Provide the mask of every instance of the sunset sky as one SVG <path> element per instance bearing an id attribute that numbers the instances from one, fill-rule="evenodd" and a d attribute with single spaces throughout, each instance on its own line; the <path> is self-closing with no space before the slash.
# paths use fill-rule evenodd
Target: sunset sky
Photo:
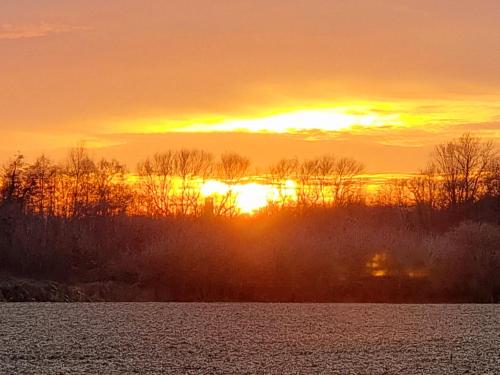
<path id="1" fill-rule="evenodd" d="M 325 153 L 352 156 L 366 164 L 368 172 L 410 172 L 424 165 L 432 146 L 468 131 L 496 141 L 500 140 L 500 0 L 455 1 L 317 0 L 196 0 L 143 1 L 135 0 L 59 0 L 0 0 L 0 157 L 4 160 L 19 150 L 29 157 L 42 152 L 60 159 L 68 149 L 82 140 L 99 155 L 119 158 L 133 168 L 138 160 L 157 151 L 180 147 L 201 148 L 215 153 L 234 150 L 249 157 L 262 167 L 283 157 L 310 157 Z"/>

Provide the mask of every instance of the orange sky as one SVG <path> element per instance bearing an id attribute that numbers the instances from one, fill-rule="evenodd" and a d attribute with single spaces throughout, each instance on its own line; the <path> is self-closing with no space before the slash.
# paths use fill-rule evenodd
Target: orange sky
<path id="1" fill-rule="evenodd" d="M 364 162 L 370 172 L 406 172 L 422 166 L 433 145 L 468 130 L 497 141 L 500 136 L 500 2 L 493 0 L 457 1 L 311 0 L 263 1 L 217 0 L 147 1 L 131 0 L 95 1 L 1 0 L 0 5 L 0 156 L 3 160 L 18 150 L 30 155 L 43 151 L 57 158 L 82 139 L 97 149 L 95 154 L 117 157 L 131 166 L 148 154 L 170 148 L 197 147 L 216 152 L 233 150 L 248 155 L 260 166 L 284 156 L 308 157 L 327 152 L 352 156 Z"/>

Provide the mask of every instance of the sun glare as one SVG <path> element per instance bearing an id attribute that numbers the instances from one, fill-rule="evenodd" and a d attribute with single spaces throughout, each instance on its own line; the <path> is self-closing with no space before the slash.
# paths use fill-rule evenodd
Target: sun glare
<path id="1" fill-rule="evenodd" d="M 266 206 L 267 206 L 269 200 L 272 196 L 272 192 L 269 186 L 262 185 L 255 183 L 246 184 L 238 186 L 236 190 L 238 194 L 236 200 L 236 204 L 242 213 L 252 213 Z"/>
<path id="2" fill-rule="evenodd" d="M 234 198 L 234 203 L 240 213 L 247 214 L 255 213 L 258 210 L 267 206 L 269 202 L 275 200 L 277 193 L 274 187 L 257 183 L 252 183 L 238 184 L 231 188 L 223 182 L 215 180 L 210 180 L 201 185 L 201 192 L 203 197 L 212 197 L 219 199 L 231 191 Z"/>
<path id="3" fill-rule="evenodd" d="M 215 195 L 223 195 L 227 193 L 229 189 L 228 185 L 220 181 L 214 180 L 210 180 L 205 182 L 204 182 L 201 187 L 201 193 L 203 197 L 207 197 Z"/>

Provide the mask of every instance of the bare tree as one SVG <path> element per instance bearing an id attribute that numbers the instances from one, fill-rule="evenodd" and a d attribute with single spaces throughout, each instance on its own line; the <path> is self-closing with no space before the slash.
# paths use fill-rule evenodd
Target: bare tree
<path id="1" fill-rule="evenodd" d="M 72 217 L 79 217 L 88 215 L 90 210 L 92 209 L 92 199 L 93 187 L 92 180 L 96 167 L 94 163 L 91 159 L 86 148 L 82 145 L 80 145 L 75 148 L 70 150 L 66 164 L 63 170 L 68 180 L 69 189 L 68 189 L 70 202 L 67 206 L 69 209 L 68 215 Z"/>
<path id="2" fill-rule="evenodd" d="M 497 156 L 492 162 L 490 166 L 489 171 L 485 179 L 485 183 L 486 195 L 491 198 L 500 198 L 500 157 Z"/>
<path id="3" fill-rule="evenodd" d="M 313 159 L 311 160 L 306 160 L 300 163 L 297 170 L 297 174 L 295 178 L 297 182 L 297 203 L 300 208 L 305 208 L 316 205 L 320 197 L 319 185 L 317 180 L 318 170 L 318 159 Z"/>
<path id="4" fill-rule="evenodd" d="M 442 200 L 441 193 L 442 195 L 442 182 L 439 176 L 436 166 L 433 164 L 429 164 L 427 168 L 423 170 L 417 175 L 408 180 L 407 184 L 410 196 L 415 206 L 420 207 L 427 207 L 431 209 L 436 209 L 440 207 Z"/>
<path id="5" fill-rule="evenodd" d="M 183 215 L 188 214 L 195 214 L 199 213 L 200 196 L 201 192 L 200 188 L 206 180 L 211 172 L 213 159 L 211 154 L 198 150 L 182 150 L 175 153 L 174 162 L 175 172 L 176 176 L 180 178 L 180 190 L 177 197 L 178 203 L 178 213 Z"/>
<path id="6" fill-rule="evenodd" d="M 237 212 L 236 202 L 237 194 L 234 190 L 235 186 L 241 183 L 242 179 L 247 176 L 251 164 L 249 159 L 236 153 L 225 153 L 221 155 L 219 163 L 217 165 L 218 176 L 228 187 L 227 193 L 222 198 L 219 205 L 217 214 L 225 214 L 233 217 Z"/>
<path id="7" fill-rule="evenodd" d="M 24 207 L 26 191 L 25 175 L 26 165 L 23 155 L 19 154 L 14 157 L 4 169 L 2 179 L 0 196 L 5 203 L 18 204 L 22 207 Z"/>
<path id="8" fill-rule="evenodd" d="M 273 165 L 269 168 L 269 174 L 271 181 L 272 185 L 277 189 L 278 197 L 278 203 L 281 209 L 293 202 L 293 197 L 290 193 L 290 189 L 287 185 L 287 181 L 293 180 L 297 173 L 297 170 L 299 163 L 297 159 L 282 159 Z"/>
<path id="9" fill-rule="evenodd" d="M 148 215 L 155 216 L 165 216 L 172 213 L 171 204 L 173 189 L 173 181 L 175 170 L 175 155 L 170 151 L 156 154 L 151 158 L 148 158 L 143 162 L 138 165 L 138 172 L 143 191 L 140 196 L 143 201 L 141 202 Z"/>
<path id="10" fill-rule="evenodd" d="M 125 214 L 131 199 L 131 193 L 129 185 L 126 180 L 126 169 L 124 165 L 115 160 L 111 160 L 101 159 L 96 165 L 94 181 L 95 198 L 94 207 L 95 215 L 100 216 L 110 216 L 114 215 Z"/>
<path id="11" fill-rule="evenodd" d="M 320 195 L 321 200 L 321 204 L 325 207 L 332 204 L 334 202 L 333 198 L 333 194 L 332 187 L 334 187 L 336 182 L 337 162 L 336 158 L 332 155 L 325 155 L 317 159 L 317 173 L 318 187 Z"/>
<path id="12" fill-rule="evenodd" d="M 330 206 L 344 206 L 361 198 L 361 181 L 357 178 L 364 168 L 362 164 L 351 158 L 340 158 L 338 159 L 331 155 L 326 155 L 315 159 L 302 161 L 299 166 L 296 177 L 297 185 L 297 198 L 299 206 L 305 207 L 317 205 L 319 203 L 325 207 Z"/>
<path id="13" fill-rule="evenodd" d="M 344 158 L 338 159 L 335 165 L 333 183 L 332 187 L 333 193 L 333 202 L 335 206 L 344 206 L 360 199 L 361 187 L 361 181 L 356 178 L 363 172 L 364 168 L 363 164 L 351 158 Z"/>
<path id="14" fill-rule="evenodd" d="M 376 205 L 398 207 L 402 209 L 408 206 L 410 197 L 409 188 L 409 181 L 405 179 L 387 179 L 378 189 L 375 198 L 374 202 Z"/>
<path id="15" fill-rule="evenodd" d="M 484 142 L 468 133 L 466 133 L 459 138 L 445 144 L 438 145 L 435 149 L 433 159 L 436 169 L 443 181 L 443 192 L 447 207 L 458 207 L 464 204 L 476 201 L 484 191 L 484 184 L 485 178 L 492 163 L 495 159 L 496 152 L 492 142 Z"/>
<path id="16" fill-rule="evenodd" d="M 27 184 L 29 187 L 29 196 L 28 209 L 33 213 L 47 217 L 48 216 L 53 216 L 58 214 L 56 210 L 57 179 L 59 178 L 59 168 L 51 162 L 48 158 L 41 154 L 34 163 L 27 168 L 26 175 Z"/>

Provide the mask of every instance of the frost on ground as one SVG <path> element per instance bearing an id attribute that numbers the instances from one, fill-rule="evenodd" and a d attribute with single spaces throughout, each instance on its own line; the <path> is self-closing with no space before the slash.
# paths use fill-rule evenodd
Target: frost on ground
<path id="1" fill-rule="evenodd" d="M 500 305 L 391 305 L 347 304 L 266 304 L 136 303 L 96 304 L 86 303 L 64 304 L 36 303 L 12 304 L 2 303 L 0 307 L 0 373 L 72 374 L 115 373 L 232 374 L 236 373 L 295 374 L 359 374 L 400 373 L 411 374 L 474 373 L 500 373 Z"/>

